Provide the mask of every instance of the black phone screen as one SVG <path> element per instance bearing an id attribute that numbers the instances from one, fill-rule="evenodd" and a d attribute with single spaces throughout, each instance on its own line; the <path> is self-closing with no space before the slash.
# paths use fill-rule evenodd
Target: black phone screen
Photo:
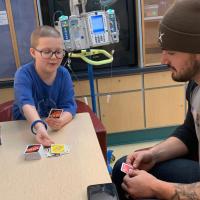
<path id="1" fill-rule="evenodd" d="M 88 196 L 88 200 L 119 200 L 116 188 L 114 184 L 112 183 L 106 183 L 104 184 L 100 184 L 92 185 L 88 186 L 87 191 Z"/>

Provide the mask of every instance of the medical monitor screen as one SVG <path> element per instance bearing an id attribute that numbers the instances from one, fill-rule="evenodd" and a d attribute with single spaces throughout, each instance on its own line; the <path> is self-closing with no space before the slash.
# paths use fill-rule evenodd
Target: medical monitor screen
<path id="1" fill-rule="evenodd" d="M 104 32 L 104 28 L 103 17 L 102 15 L 94 15 L 96 16 L 91 16 L 92 30 L 94 34 L 98 33 L 96 34 Z"/>

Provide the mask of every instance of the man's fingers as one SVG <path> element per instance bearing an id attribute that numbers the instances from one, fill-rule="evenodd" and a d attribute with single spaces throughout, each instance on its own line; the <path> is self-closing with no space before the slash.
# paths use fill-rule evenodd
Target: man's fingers
<path id="1" fill-rule="evenodd" d="M 133 177 L 138 175 L 140 170 L 134 169 L 130 169 L 128 173 L 129 177 Z"/>
<path id="2" fill-rule="evenodd" d="M 127 164 L 131 164 L 132 165 L 134 158 L 133 159 L 133 154 L 131 154 L 127 156 L 126 162 Z"/>
<path id="3" fill-rule="evenodd" d="M 138 168 L 142 160 L 142 156 L 137 156 L 133 162 L 133 168 L 136 169 Z"/>
<path id="4" fill-rule="evenodd" d="M 131 164 L 133 167 L 134 168 L 138 168 L 141 162 L 142 158 L 143 157 L 139 155 L 135 152 L 127 156 L 126 162 L 127 164 Z"/>
<path id="5" fill-rule="evenodd" d="M 122 182 L 121 186 L 123 190 L 127 191 L 128 189 L 127 185 L 123 182 Z"/>
<path id="6" fill-rule="evenodd" d="M 131 178 L 128 174 L 124 176 L 123 181 L 126 185 L 127 185 L 130 180 L 130 178 Z"/>

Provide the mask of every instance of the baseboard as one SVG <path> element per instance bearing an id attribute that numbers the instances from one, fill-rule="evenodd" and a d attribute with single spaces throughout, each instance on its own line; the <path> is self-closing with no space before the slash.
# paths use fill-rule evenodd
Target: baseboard
<path id="1" fill-rule="evenodd" d="M 107 146 L 115 146 L 120 145 L 131 144 L 140 142 L 144 142 L 160 140 L 166 139 L 177 127 L 178 126 L 169 126 L 171 127 L 154 128 L 150 129 L 146 129 L 134 131 L 122 132 L 115 133 L 109 134 L 107 136 Z"/>

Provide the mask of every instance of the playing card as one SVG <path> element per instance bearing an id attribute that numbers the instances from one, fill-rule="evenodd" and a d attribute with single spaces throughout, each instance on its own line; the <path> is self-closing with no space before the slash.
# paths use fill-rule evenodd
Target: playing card
<path id="1" fill-rule="evenodd" d="M 131 168 L 132 170 L 133 168 L 134 167 L 126 163 L 122 163 L 121 170 L 123 172 L 127 174 Z"/>
<path id="2" fill-rule="evenodd" d="M 70 152 L 70 149 L 68 145 L 64 144 L 52 144 L 50 148 L 45 148 L 45 153 L 46 157 L 56 157 L 61 156 Z"/>
<path id="3" fill-rule="evenodd" d="M 35 144 L 31 145 L 28 145 L 25 151 L 25 153 L 29 153 L 38 152 L 41 146 L 40 144 Z"/>
<path id="4" fill-rule="evenodd" d="M 27 145 L 27 146 L 24 153 L 26 161 L 27 160 L 34 160 L 41 159 L 43 156 L 44 155 L 43 150 L 43 146 L 40 144 L 29 144 L 31 145 Z"/>
<path id="5" fill-rule="evenodd" d="M 60 118 L 61 114 L 63 113 L 63 109 L 53 109 L 55 108 L 51 109 L 48 117 L 51 118 Z"/>
<path id="6" fill-rule="evenodd" d="M 65 145 L 63 144 L 52 144 L 51 147 L 51 153 L 58 154 L 65 153 Z"/>

